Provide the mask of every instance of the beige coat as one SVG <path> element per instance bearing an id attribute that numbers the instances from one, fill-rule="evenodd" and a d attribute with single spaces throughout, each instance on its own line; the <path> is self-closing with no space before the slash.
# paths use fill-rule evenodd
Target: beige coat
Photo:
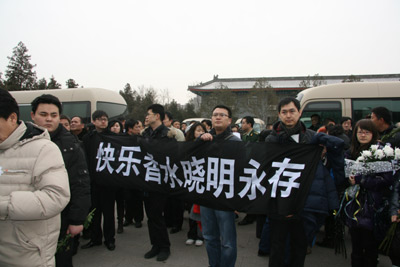
<path id="1" fill-rule="evenodd" d="M 60 227 L 60 213 L 68 203 L 70 196 L 68 178 L 60 150 L 50 139 L 48 132 L 34 125 L 26 125 L 22 122 L 18 127 L 4 142 L 0 143 L 0 266 L 55 266 L 54 258 Z M 32 134 L 19 140 L 27 133 Z"/>

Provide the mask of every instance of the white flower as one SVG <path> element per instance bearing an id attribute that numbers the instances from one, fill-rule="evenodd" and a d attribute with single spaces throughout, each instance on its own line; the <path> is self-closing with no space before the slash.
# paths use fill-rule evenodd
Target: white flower
<path id="1" fill-rule="evenodd" d="M 356 161 L 357 162 L 362 162 L 366 159 L 362 156 L 361 156 L 357 158 Z"/>
<path id="2" fill-rule="evenodd" d="M 398 160 L 400 159 L 400 148 L 395 148 L 395 159 Z"/>
<path id="3" fill-rule="evenodd" d="M 387 157 L 393 157 L 394 155 L 393 147 L 392 149 L 390 146 L 386 145 L 383 149 L 383 151 Z"/>
<path id="4" fill-rule="evenodd" d="M 370 151 L 375 152 L 379 147 L 379 145 L 372 145 L 371 144 Z"/>
<path id="5" fill-rule="evenodd" d="M 378 149 L 375 153 L 375 155 L 374 155 L 376 159 L 383 159 L 385 156 L 384 151 L 380 149 Z"/>
<path id="6" fill-rule="evenodd" d="M 363 152 L 362 150 L 361 156 L 365 158 L 363 159 L 366 159 L 372 157 L 372 155 L 371 151 L 365 150 Z"/>

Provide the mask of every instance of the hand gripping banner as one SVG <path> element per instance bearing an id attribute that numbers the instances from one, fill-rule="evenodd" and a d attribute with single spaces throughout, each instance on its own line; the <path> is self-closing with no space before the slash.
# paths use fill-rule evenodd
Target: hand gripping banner
<path id="1" fill-rule="evenodd" d="M 97 134 L 92 134 L 89 145 L 86 146 L 91 177 L 94 184 L 113 187 L 134 188 L 139 189 L 145 192 L 151 191 L 177 197 L 198 204 L 221 210 L 234 210 L 257 214 L 265 214 L 267 210 L 267 204 L 270 198 L 276 198 L 280 215 L 299 214 L 303 207 L 321 154 L 321 147 L 317 145 L 291 144 L 253 143 L 232 141 L 194 142 L 177 142 L 173 140 L 150 140 L 134 136 L 120 136 Z"/>

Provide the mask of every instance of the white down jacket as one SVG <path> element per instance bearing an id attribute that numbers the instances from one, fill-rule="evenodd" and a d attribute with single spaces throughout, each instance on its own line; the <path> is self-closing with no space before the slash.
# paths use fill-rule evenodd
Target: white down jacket
<path id="1" fill-rule="evenodd" d="M 56 250 L 58 237 L 60 229 L 60 214 L 69 201 L 70 195 L 68 177 L 60 150 L 51 140 L 47 131 L 33 124 L 21 122 L 14 132 L 4 141 L 0 145 L 0 266 L 55 266 L 54 254 Z"/>

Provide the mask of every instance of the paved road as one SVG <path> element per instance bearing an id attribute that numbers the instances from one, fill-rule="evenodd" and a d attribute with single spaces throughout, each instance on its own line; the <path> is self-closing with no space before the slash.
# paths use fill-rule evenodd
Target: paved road
<path id="1" fill-rule="evenodd" d="M 77 267 L 123 267 L 128 266 L 139 267 L 143 266 L 170 267 L 187 267 L 208 266 L 208 261 L 205 247 L 186 246 L 185 242 L 188 229 L 187 213 L 186 212 L 183 230 L 175 234 L 170 235 L 171 247 L 171 255 L 166 262 L 157 262 L 155 258 L 151 259 L 144 259 L 143 255 L 151 248 L 148 235 L 147 223 L 144 223 L 142 228 L 137 229 L 133 225 L 124 228 L 124 233 L 116 235 L 116 251 L 108 251 L 104 245 L 84 250 L 79 249 L 78 253 L 74 258 L 74 266 Z M 264 267 L 268 266 L 268 257 L 257 257 L 259 239 L 255 238 L 255 224 L 237 227 L 238 239 L 238 256 L 236 264 L 237 267 Z M 326 267 L 347 266 L 351 266 L 349 258 L 345 259 L 342 255 L 335 255 L 333 250 L 315 246 L 311 254 L 307 256 L 305 266 L 321 266 Z M 379 267 L 391 267 L 390 260 L 387 256 L 380 256 L 380 260 Z M 351 248 L 347 234 L 347 250 L 349 256 Z M 81 245 L 86 243 L 86 240 L 81 240 Z"/>

